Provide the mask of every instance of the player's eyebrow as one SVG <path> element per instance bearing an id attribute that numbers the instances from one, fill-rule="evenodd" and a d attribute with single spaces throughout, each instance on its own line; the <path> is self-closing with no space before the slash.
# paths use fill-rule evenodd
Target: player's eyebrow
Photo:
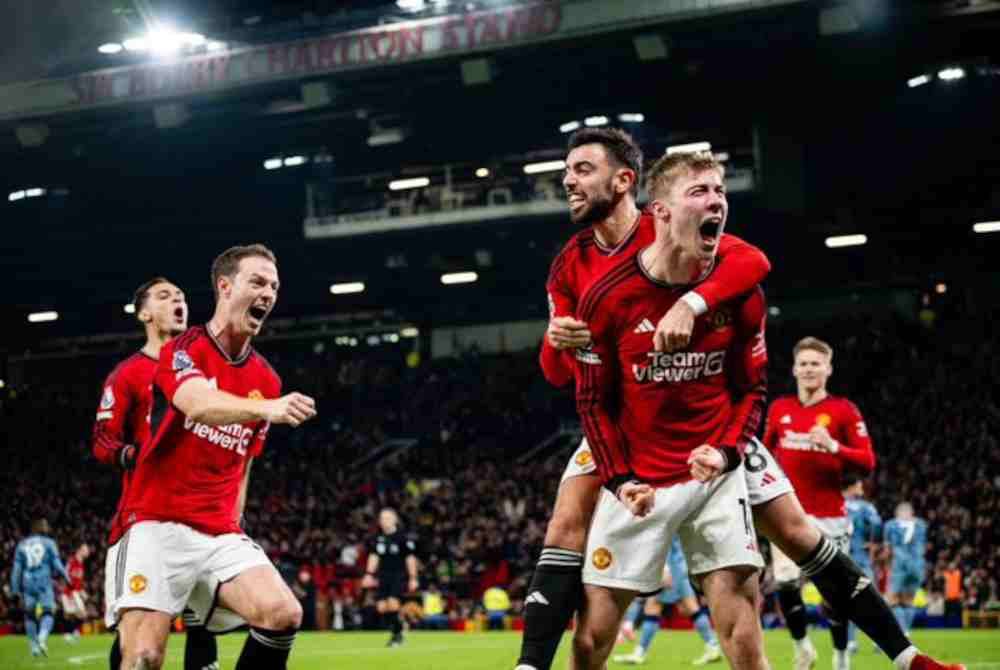
<path id="1" fill-rule="evenodd" d="M 280 287 L 280 282 L 277 280 L 270 281 L 264 276 L 258 273 L 253 273 L 251 277 L 251 281 L 255 281 L 258 280 L 270 285 L 275 291 L 278 291 Z"/>

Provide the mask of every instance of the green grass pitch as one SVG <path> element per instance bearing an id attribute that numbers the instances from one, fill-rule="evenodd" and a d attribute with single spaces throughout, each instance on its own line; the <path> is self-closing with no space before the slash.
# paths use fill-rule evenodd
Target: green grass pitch
<path id="1" fill-rule="evenodd" d="M 411 632 L 404 647 L 389 649 L 384 646 L 388 635 L 380 633 L 326 633 L 300 633 L 289 663 L 289 668 L 305 670 L 367 669 L 380 670 L 513 670 L 521 634 L 505 632 L 485 633 Z M 50 638 L 48 659 L 34 659 L 29 656 L 26 639 L 22 636 L 0 637 L 0 669 L 7 670 L 64 668 L 68 670 L 107 668 L 107 654 L 112 638 L 105 636 L 84 636 L 78 644 L 70 645 L 60 635 Z M 970 670 L 1000 670 L 1000 631 L 918 631 L 913 636 L 918 646 L 942 660 L 964 662 Z M 694 632 L 663 631 L 656 637 L 644 668 L 691 668 L 690 661 L 702 648 Z M 790 670 L 792 666 L 792 647 L 786 631 L 767 632 L 767 649 L 773 670 Z M 862 636 L 860 652 L 854 657 L 853 670 L 892 670 L 891 663 L 882 655 L 874 653 L 870 642 Z M 222 670 L 233 669 L 245 634 L 238 632 L 219 638 Z M 828 633 L 816 630 L 810 634 L 821 654 L 816 670 L 825 670 L 830 667 L 831 648 Z M 165 669 L 182 669 L 183 635 L 171 635 Z M 554 669 L 565 670 L 569 636 L 563 641 Z M 627 644 L 615 649 L 615 653 L 627 653 L 632 647 Z M 725 662 L 708 666 L 721 670 L 726 667 Z M 609 663 L 609 669 L 631 667 Z"/>

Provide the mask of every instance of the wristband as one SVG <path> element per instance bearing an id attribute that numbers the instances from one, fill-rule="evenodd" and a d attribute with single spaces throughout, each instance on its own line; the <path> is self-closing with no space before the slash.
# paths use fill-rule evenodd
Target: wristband
<path id="1" fill-rule="evenodd" d="M 742 458 L 738 449 L 732 446 L 722 446 L 718 448 L 722 454 L 726 462 L 723 473 L 727 473 L 737 469 L 742 462 Z"/>
<path id="2" fill-rule="evenodd" d="M 705 300 L 696 291 L 690 290 L 679 298 L 683 301 L 694 311 L 695 316 L 699 316 L 706 313 L 708 310 L 708 306 Z"/>
<path id="3" fill-rule="evenodd" d="M 631 473 L 614 476 L 603 485 L 618 499 L 618 490 L 625 484 L 631 482 L 637 482 L 636 477 Z"/>

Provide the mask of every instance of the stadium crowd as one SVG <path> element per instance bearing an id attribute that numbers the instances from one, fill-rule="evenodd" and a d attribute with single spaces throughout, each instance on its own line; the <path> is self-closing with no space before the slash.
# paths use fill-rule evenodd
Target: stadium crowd
<path id="1" fill-rule="evenodd" d="M 548 389 L 538 370 L 534 351 L 488 357 L 471 350 L 461 357 L 408 365 L 400 347 L 344 350 L 296 340 L 259 346 L 283 376 L 285 387 L 317 396 L 320 419 L 298 431 L 274 429 L 265 453 L 253 472 L 244 525 L 276 563 L 306 607 L 306 626 L 360 627 L 372 623 L 372 595 L 359 589 L 369 538 L 374 534 L 378 510 L 385 505 L 398 509 L 409 532 L 418 538 L 422 588 L 439 588 L 449 617 L 471 617 L 488 587 L 504 586 L 516 613 L 544 536 L 545 525 L 569 448 L 517 460 L 574 416 L 567 392 Z M 968 316 L 959 311 L 931 320 L 842 318 L 819 327 L 777 321 L 769 327 L 771 396 L 793 391 L 789 360 L 793 341 L 806 334 L 819 334 L 835 346 L 832 391 L 850 396 L 864 411 L 879 458 L 867 491 L 886 520 L 898 502 L 909 499 L 929 524 L 927 587 L 934 602 L 947 598 L 977 609 L 1000 601 L 1000 443 L 1000 394 L 994 381 L 1000 374 L 1000 354 L 988 331 L 997 313 Z M 0 390 L 0 414 L 8 440 L 0 448 L 0 486 L 8 496 L 11 513 L 0 518 L 0 625 L 21 623 L 9 591 L 11 555 L 34 517 L 47 516 L 65 558 L 84 540 L 98 548 L 88 563 L 87 589 L 94 618 L 102 611 L 104 539 L 119 490 L 118 474 L 98 463 L 90 454 L 90 430 L 103 379 L 120 355 L 28 362 L 22 383 Z M 372 453 L 389 438 L 410 438 L 377 460 Z"/>

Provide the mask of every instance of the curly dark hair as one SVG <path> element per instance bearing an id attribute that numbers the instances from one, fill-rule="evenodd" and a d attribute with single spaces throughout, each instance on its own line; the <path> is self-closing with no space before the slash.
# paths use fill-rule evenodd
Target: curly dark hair
<path id="1" fill-rule="evenodd" d="M 632 195 L 637 196 L 642 177 L 643 154 L 641 148 L 630 134 L 618 128 L 583 128 L 575 132 L 569 137 L 567 151 L 589 144 L 599 144 L 604 147 L 609 159 L 621 167 L 625 167 L 635 172 L 635 181 L 632 188 Z"/>

